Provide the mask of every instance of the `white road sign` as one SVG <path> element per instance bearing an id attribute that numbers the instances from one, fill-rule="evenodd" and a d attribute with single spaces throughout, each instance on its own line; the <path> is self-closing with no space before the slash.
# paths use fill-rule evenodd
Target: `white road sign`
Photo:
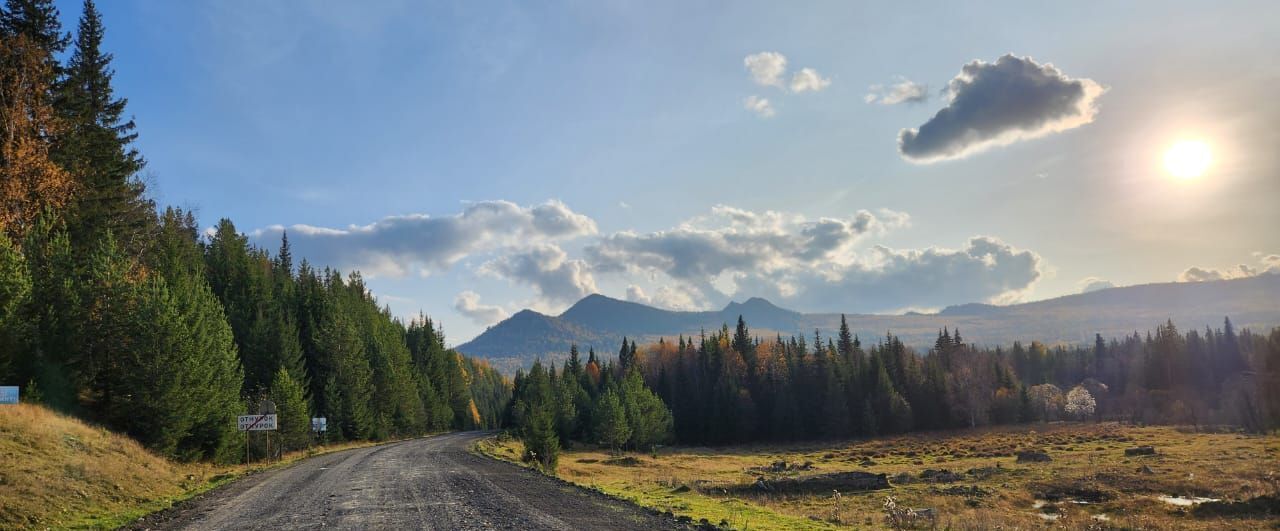
<path id="1" fill-rule="evenodd" d="M 317 432 L 327 432 L 327 417 L 319 417 L 317 418 L 312 418 L 311 421 L 312 431 Z"/>
<path id="2" fill-rule="evenodd" d="M 252 431 L 277 430 L 277 416 L 274 414 L 266 415 L 244 415 L 238 417 L 238 429 L 241 431 Z"/>

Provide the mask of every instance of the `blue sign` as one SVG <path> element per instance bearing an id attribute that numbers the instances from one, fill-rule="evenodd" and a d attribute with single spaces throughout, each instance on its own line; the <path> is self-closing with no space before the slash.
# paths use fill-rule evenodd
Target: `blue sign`
<path id="1" fill-rule="evenodd" d="M 19 401 L 19 388 L 16 386 L 0 386 L 0 404 L 17 404 Z"/>

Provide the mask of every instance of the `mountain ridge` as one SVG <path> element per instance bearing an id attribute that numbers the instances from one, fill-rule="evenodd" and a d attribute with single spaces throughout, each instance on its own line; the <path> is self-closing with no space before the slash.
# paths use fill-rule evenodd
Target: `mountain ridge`
<path id="1" fill-rule="evenodd" d="M 974 344 L 999 345 L 1036 340 L 1049 344 L 1075 344 L 1092 341 L 1095 333 L 1111 338 L 1151 329 L 1169 319 L 1182 328 L 1220 327 L 1225 317 L 1230 317 L 1238 328 L 1280 326 L 1280 275 L 1261 275 L 1247 278 L 1193 283 L 1157 283 L 1118 287 L 1010 305 L 971 303 L 948 306 L 936 313 L 874 314 L 845 313 L 852 330 L 868 343 L 891 332 L 916 349 L 929 347 L 942 327 L 963 327 L 966 339 Z M 667 310 L 592 293 L 556 316 L 524 310 L 493 326 L 475 338 L 455 348 L 465 354 L 487 358 L 505 369 L 526 366 L 535 359 L 562 359 L 572 344 L 606 354 L 615 352 L 623 337 L 643 343 L 734 325 L 740 314 L 755 334 L 811 335 L 815 329 L 828 336 L 837 330 L 841 313 L 803 313 L 777 306 L 764 298 L 752 297 L 741 303 L 733 301 L 720 310 L 688 311 Z"/>

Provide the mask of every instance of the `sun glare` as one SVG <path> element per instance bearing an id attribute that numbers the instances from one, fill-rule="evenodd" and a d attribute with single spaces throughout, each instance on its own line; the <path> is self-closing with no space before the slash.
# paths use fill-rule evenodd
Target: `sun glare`
<path id="1" fill-rule="evenodd" d="M 1207 143 L 1197 140 L 1184 140 L 1174 144 L 1164 153 L 1164 162 L 1166 170 L 1173 176 L 1184 179 L 1190 179 L 1202 176 L 1212 163 L 1212 153 Z"/>

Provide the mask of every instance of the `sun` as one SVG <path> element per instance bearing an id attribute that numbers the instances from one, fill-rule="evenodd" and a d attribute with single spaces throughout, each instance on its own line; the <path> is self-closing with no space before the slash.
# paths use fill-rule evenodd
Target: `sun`
<path id="1" fill-rule="evenodd" d="M 1166 170 L 1173 176 L 1183 179 L 1192 179 L 1202 176 L 1212 163 L 1212 153 L 1207 143 L 1199 140 L 1183 140 L 1172 145 L 1164 154 L 1164 162 Z"/>

